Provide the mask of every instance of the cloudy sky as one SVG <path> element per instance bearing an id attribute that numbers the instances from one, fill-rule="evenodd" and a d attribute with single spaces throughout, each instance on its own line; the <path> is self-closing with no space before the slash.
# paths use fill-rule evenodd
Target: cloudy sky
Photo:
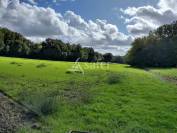
<path id="1" fill-rule="evenodd" d="M 97 51 L 105 53 L 106 52 L 111 52 L 115 55 L 124 55 L 131 46 L 131 42 L 137 37 L 147 35 L 150 30 L 153 30 L 162 25 L 170 23 L 177 20 L 177 0 L 0 0 L 0 27 L 6 27 L 22 34 L 29 39 L 33 41 L 38 42 L 42 41 L 46 38 L 55 38 L 60 39 L 66 42 L 75 43 L 79 43 L 84 46 L 94 47 Z"/>

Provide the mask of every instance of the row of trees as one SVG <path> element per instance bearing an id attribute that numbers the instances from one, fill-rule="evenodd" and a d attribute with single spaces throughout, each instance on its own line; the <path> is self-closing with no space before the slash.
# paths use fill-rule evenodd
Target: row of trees
<path id="1" fill-rule="evenodd" d="M 54 60 L 71 61 L 75 61 L 79 57 L 81 61 L 90 62 L 102 61 L 109 62 L 118 62 L 122 63 L 122 58 L 120 57 L 115 57 L 110 53 L 102 54 L 94 51 L 94 50 L 95 49 L 86 47 L 84 48 L 80 46 L 82 45 L 77 45 L 73 44 L 65 43 L 60 40 L 51 39 L 47 39 L 43 42 L 39 43 L 36 44 L 30 41 L 25 38 L 20 34 L 15 32 L 13 32 L 5 28 L 0 28 L 0 55 L 3 56 L 11 56 L 15 57 L 32 58 L 41 59 Z"/>
<path id="2" fill-rule="evenodd" d="M 28 58 L 43 59 L 53 60 L 74 61 L 79 57 L 81 61 L 90 62 L 102 61 L 107 62 L 123 63 L 125 62 L 133 66 L 142 67 L 177 67 L 177 22 L 171 23 L 173 24 L 164 25 L 160 27 L 156 30 L 150 32 L 148 36 L 140 38 L 135 39 L 132 44 L 132 48 L 128 51 L 127 55 L 123 58 L 119 56 L 114 56 L 110 53 L 103 54 L 96 52 L 93 48 L 83 47 L 80 45 L 65 43 L 60 40 L 51 39 L 47 39 L 43 42 L 36 44 L 30 41 L 25 38 L 20 34 L 9 30 L 5 28 L 0 28 L 0 56 L 8 56 Z"/>
<path id="3" fill-rule="evenodd" d="M 177 22 L 174 22 L 174 23 L 166 25 L 164 25 L 158 28 L 157 30 L 150 32 L 148 36 L 142 38 L 138 38 L 132 43 L 132 47 L 129 51 L 126 56 L 126 62 L 131 65 L 133 66 L 142 67 L 176 67 L 177 65 Z"/>

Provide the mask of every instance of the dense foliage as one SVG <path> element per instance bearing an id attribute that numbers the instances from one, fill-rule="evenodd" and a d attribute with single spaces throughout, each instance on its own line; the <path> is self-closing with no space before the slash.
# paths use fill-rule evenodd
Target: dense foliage
<path id="1" fill-rule="evenodd" d="M 21 57 L 26 58 L 32 58 L 41 59 L 54 60 L 73 61 L 74 61 L 78 58 L 80 58 L 80 61 L 90 62 L 103 61 L 107 62 L 111 62 L 111 61 L 119 63 L 119 61 L 121 61 L 120 63 L 122 63 L 121 57 L 117 58 L 115 57 L 113 61 L 113 54 L 107 53 L 103 55 L 101 53 L 95 52 L 93 48 L 84 47 L 86 48 L 81 47 L 81 45 L 77 44 L 78 45 L 74 44 L 65 43 L 60 40 L 50 39 L 46 39 L 46 41 L 36 44 L 30 41 L 25 38 L 20 34 L 15 32 L 13 32 L 5 28 L 0 28 L 0 55 L 3 56 Z"/>
<path id="2" fill-rule="evenodd" d="M 177 65 L 177 22 L 174 22 L 174 23 L 166 25 L 164 25 L 160 27 L 156 30 L 152 32 L 151 31 L 147 37 L 139 38 L 138 38 L 132 43 L 132 47 L 126 56 L 126 62 L 133 66 L 144 67 L 176 67 Z"/>

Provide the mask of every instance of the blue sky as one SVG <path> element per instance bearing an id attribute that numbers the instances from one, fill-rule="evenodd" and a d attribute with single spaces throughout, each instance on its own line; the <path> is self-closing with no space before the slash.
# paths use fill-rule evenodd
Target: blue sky
<path id="1" fill-rule="evenodd" d="M 155 29 L 164 24 L 168 24 L 173 22 L 177 20 L 177 0 L 49 0 L 0 0 L 0 27 L 5 27 L 9 29 L 20 33 L 30 40 L 35 42 L 39 42 L 43 41 L 47 38 L 59 39 L 63 41 L 76 44 L 80 44 L 84 47 L 93 47 L 97 51 L 103 53 L 111 52 L 115 55 L 125 55 L 131 47 L 131 43 L 133 42 L 135 38 L 145 36 L 151 31 Z"/>

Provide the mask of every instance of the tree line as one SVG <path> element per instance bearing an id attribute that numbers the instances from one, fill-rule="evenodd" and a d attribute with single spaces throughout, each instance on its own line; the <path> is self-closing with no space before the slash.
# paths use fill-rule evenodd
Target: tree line
<path id="1" fill-rule="evenodd" d="M 87 62 L 106 62 L 123 63 L 127 63 L 133 66 L 140 67 L 177 67 L 177 21 L 171 24 L 167 24 L 162 26 L 155 30 L 150 32 L 149 35 L 144 37 L 135 39 L 133 43 L 132 42 L 132 47 L 124 57 L 118 56 L 114 56 L 110 53 L 102 54 L 98 52 L 94 51 L 94 49 L 90 47 L 83 47 L 79 44 L 75 44 L 65 43 L 60 40 L 54 39 L 47 39 L 40 43 L 34 43 L 24 37 L 20 33 L 13 32 L 6 28 L 0 28 L 0 55 L 3 56 L 18 57 L 38 59 L 56 60 L 65 61 L 74 61 L 80 57 L 80 61 Z"/>
<path id="2" fill-rule="evenodd" d="M 127 63 L 133 66 L 140 67 L 176 67 L 177 65 L 177 21 L 171 24 L 167 24 L 162 26 L 155 30 L 150 32 L 148 36 L 140 38 L 135 39 L 133 43 L 132 44 L 132 48 L 130 49 L 125 57 Z"/>
<path id="3" fill-rule="evenodd" d="M 1 56 L 20 57 L 24 58 L 43 59 L 51 60 L 70 61 L 74 61 L 80 57 L 80 61 L 87 62 L 102 62 L 100 61 L 108 62 L 112 62 L 123 63 L 123 61 L 122 57 L 118 56 L 114 56 L 110 53 L 102 54 L 98 52 L 94 51 L 94 49 L 89 47 L 83 47 L 82 48 L 80 44 L 73 44 L 65 43 L 60 40 L 54 39 L 47 39 L 44 41 L 40 43 L 34 43 L 24 37 L 20 34 L 15 32 L 13 32 L 6 28 L 0 28 L 0 54 Z"/>

